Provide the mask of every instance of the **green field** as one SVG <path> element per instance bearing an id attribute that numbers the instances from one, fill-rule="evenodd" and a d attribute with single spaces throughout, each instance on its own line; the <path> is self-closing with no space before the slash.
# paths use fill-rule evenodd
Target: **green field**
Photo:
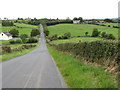
<path id="1" fill-rule="evenodd" d="M 53 47 L 48 46 L 49 51 L 53 57 L 63 77 L 65 81 L 68 86 L 68 88 L 116 88 L 117 86 L 117 81 L 113 78 L 115 78 L 115 75 L 113 75 L 107 72 L 106 73 L 102 67 L 96 67 L 93 65 L 89 65 L 85 64 L 80 60 L 76 59 L 72 56 L 68 54 L 58 51 Z"/>
<path id="2" fill-rule="evenodd" d="M 70 32 L 72 36 L 85 36 L 85 32 L 88 32 L 88 35 L 91 35 L 94 28 L 97 28 L 99 31 L 108 33 L 109 34 L 113 34 L 117 39 L 118 37 L 118 29 L 116 28 L 111 28 L 103 26 L 94 25 L 86 24 L 58 24 L 60 25 L 48 26 L 48 28 L 50 32 L 50 36 L 57 34 L 58 36 L 62 36 L 64 33 L 69 32 Z"/>
<path id="3" fill-rule="evenodd" d="M 19 35 L 24 34 L 28 34 L 26 35 L 30 36 L 30 34 L 33 28 L 38 28 L 38 26 L 33 25 L 23 24 L 15 23 L 16 26 L 19 26 L 23 28 L 18 28 L 14 26 L 4 26 L 2 27 L 2 31 L 0 31 L 1 32 L 6 32 L 12 30 L 10 29 L 15 29 L 19 30 Z"/>
<path id="4" fill-rule="evenodd" d="M 14 25 L 21 27 L 30 28 L 38 28 L 38 26 L 32 25 L 21 23 L 15 23 Z"/>
<path id="5" fill-rule="evenodd" d="M 118 23 L 99 23 L 102 25 L 107 25 L 114 26 L 118 26 Z"/>
<path id="6" fill-rule="evenodd" d="M 84 42 L 88 42 L 100 40 L 104 40 L 102 38 L 98 38 L 90 37 L 78 37 L 80 38 L 75 38 L 67 39 L 59 40 L 55 40 L 50 43 L 54 44 L 58 45 L 56 44 L 66 43 L 79 42 L 79 41 Z"/>

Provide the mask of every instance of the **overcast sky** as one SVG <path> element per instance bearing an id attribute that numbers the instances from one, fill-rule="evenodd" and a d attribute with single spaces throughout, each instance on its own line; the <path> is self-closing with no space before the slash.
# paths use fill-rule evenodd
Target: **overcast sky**
<path id="1" fill-rule="evenodd" d="M 5 18 L 3 17 L 12 18 L 17 18 L 19 17 L 24 18 L 28 17 L 32 18 L 36 17 L 37 18 L 57 18 L 64 19 L 68 17 L 72 18 L 75 17 L 83 17 L 85 19 L 105 18 L 114 18 L 118 17 L 118 4 L 119 0 L 1 0 L 0 5 L 0 9 L 1 13 L 0 14 L 0 18 Z"/>

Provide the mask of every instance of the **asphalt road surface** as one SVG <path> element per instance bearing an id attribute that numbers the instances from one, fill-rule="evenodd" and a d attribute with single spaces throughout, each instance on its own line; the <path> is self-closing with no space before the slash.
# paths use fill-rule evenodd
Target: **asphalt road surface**
<path id="1" fill-rule="evenodd" d="M 46 42 L 44 36 L 42 24 L 40 28 L 41 33 L 40 44 L 39 48 L 36 49 L 29 53 L 25 55 L 14 58 L 3 62 L 2 65 L 2 88 L 66 88 L 66 84 L 65 84 L 63 79 L 53 59 L 49 53 L 48 50 L 46 46 Z"/>

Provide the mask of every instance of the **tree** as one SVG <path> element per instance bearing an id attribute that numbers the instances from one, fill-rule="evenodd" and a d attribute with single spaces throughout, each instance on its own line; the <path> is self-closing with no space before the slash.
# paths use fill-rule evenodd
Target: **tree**
<path id="1" fill-rule="evenodd" d="M 102 32 L 101 35 L 103 38 L 106 38 L 107 36 L 106 32 Z"/>
<path id="2" fill-rule="evenodd" d="M 105 22 L 112 23 L 113 21 L 114 20 L 108 19 L 104 19 Z"/>
<path id="3" fill-rule="evenodd" d="M 19 31 L 15 29 L 12 29 L 8 32 L 11 33 L 13 37 L 18 37 L 19 33 Z"/>
<path id="4" fill-rule="evenodd" d="M 27 39 L 25 39 L 29 36 L 26 34 L 22 34 L 20 37 L 23 43 L 26 43 L 27 41 Z"/>
<path id="5" fill-rule="evenodd" d="M 32 38 L 34 36 L 40 35 L 40 31 L 37 29 L 32 29 L 31 34 Z"/>
<path id="6" fill-rule="evenodd" d="M 88 32 L 85 32 L 86 37 L 88 34 Z"/>
<path id="7" fill-rule="evenodd" d="M 81 21 L 79 22 L 83 22 L 83 18 L 81 17 L 80 17 L 77 19 Z"/>
<path id="8" fill-rule="evenodd" d="M 92 37 L 97 37 L 101 34 L 100 33 L 97 28 L 94 28 L 92 33 Z"/>

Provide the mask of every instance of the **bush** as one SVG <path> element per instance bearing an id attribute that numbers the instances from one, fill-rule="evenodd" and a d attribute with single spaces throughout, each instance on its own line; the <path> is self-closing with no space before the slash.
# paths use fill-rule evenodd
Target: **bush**
<path id="1" fill-rule="evenodd" d="M 92 62 L 96 62 L 102 64 L 104 63 L 102 62 L 105 62 L 109 60 L 110 61 L 115 61 L 116 63 L 117 58 L 116 60 L 118 53 L 118 42 L 102 41 L 95 41 L 93 42 L 87 42 L 71 43 L 67 43 L 56 45 L 56 48 L 61 51 L 66 52 L 70 52 L 74 55 L 78 57 L 80 57 L 80 59 L 84 59 Z"/>
<path id="2" fill-rule="evenodd" d="M 17 39 L 16 42 L 16 43 L 21 44 L 22 42 L 22 40 L 21 39 Z"/>
<path id="3" fill-rule="evenodd" d="M 112 34 L 107 34 L 107 39 L 110 39 L 115 40 L 115 36 Z"/>
<path id="4" fill-rule="evenodd" d="M 101 34 L 100 33 L 97 28 L 94 28 L 92 33 L 92 37 L 97 37 Z"/>
<path id="5" fill-rule="evenodd" d="M 37 43 L 38 41 L 36 38 L 30 37 L 27 42 L 28 43 Z"/>
<path id="6" fill-rule="evenodd" d="M 22 34 L 20 37 L 23 43 L 26 43 L 27 41 L 27 39 L 25 39 L 29 36 L 26 34 Z"/>
<path id="7" fill-rule="evenodd" d="M 2 46 L 2 54 L 13 52 L 12 51 L 10 46 Z"/>
<path id="8" fill-rule="evenodd" d="M 37 29 L 32 29 L 31 34 L 32 38 L 34 36 L 40 35 L 40 31 Z"/>
<path id="9" fill-rule="evenodd" d="M 18 37 L 19 33 L 19 31 L 15 29 L 11 29 L 9 33 L 11 33 L 13 37 Z"/>
<path id="10" fill-rule="evenodd" d="M 101 35 L 103 38 L 106 38 L 107 36 L 106 32 L 102 32 Z"/>
<path id="11" fill-rule="evenodd" d="M 69 32 L 68 32 L 64 34 L 63 39 L 69 39 L 71 37 L 71 33 Z"/>
<path id="12" fill-rule="evenodd" d="M 85 35 L 88 36 L 88 32 L 85 32 Z"/>
<path id="13" fill-rule="evenodd" d="M 9 43 L 11 44 L 15 44 L 16 43 L 15 40 L 10 40 Z"/>
<path id="14" fill-rule="evenodd" d="M 2 22 L 2 26 L 14 26 L 14 23 L 12 21 L 4 20 Z"/>

